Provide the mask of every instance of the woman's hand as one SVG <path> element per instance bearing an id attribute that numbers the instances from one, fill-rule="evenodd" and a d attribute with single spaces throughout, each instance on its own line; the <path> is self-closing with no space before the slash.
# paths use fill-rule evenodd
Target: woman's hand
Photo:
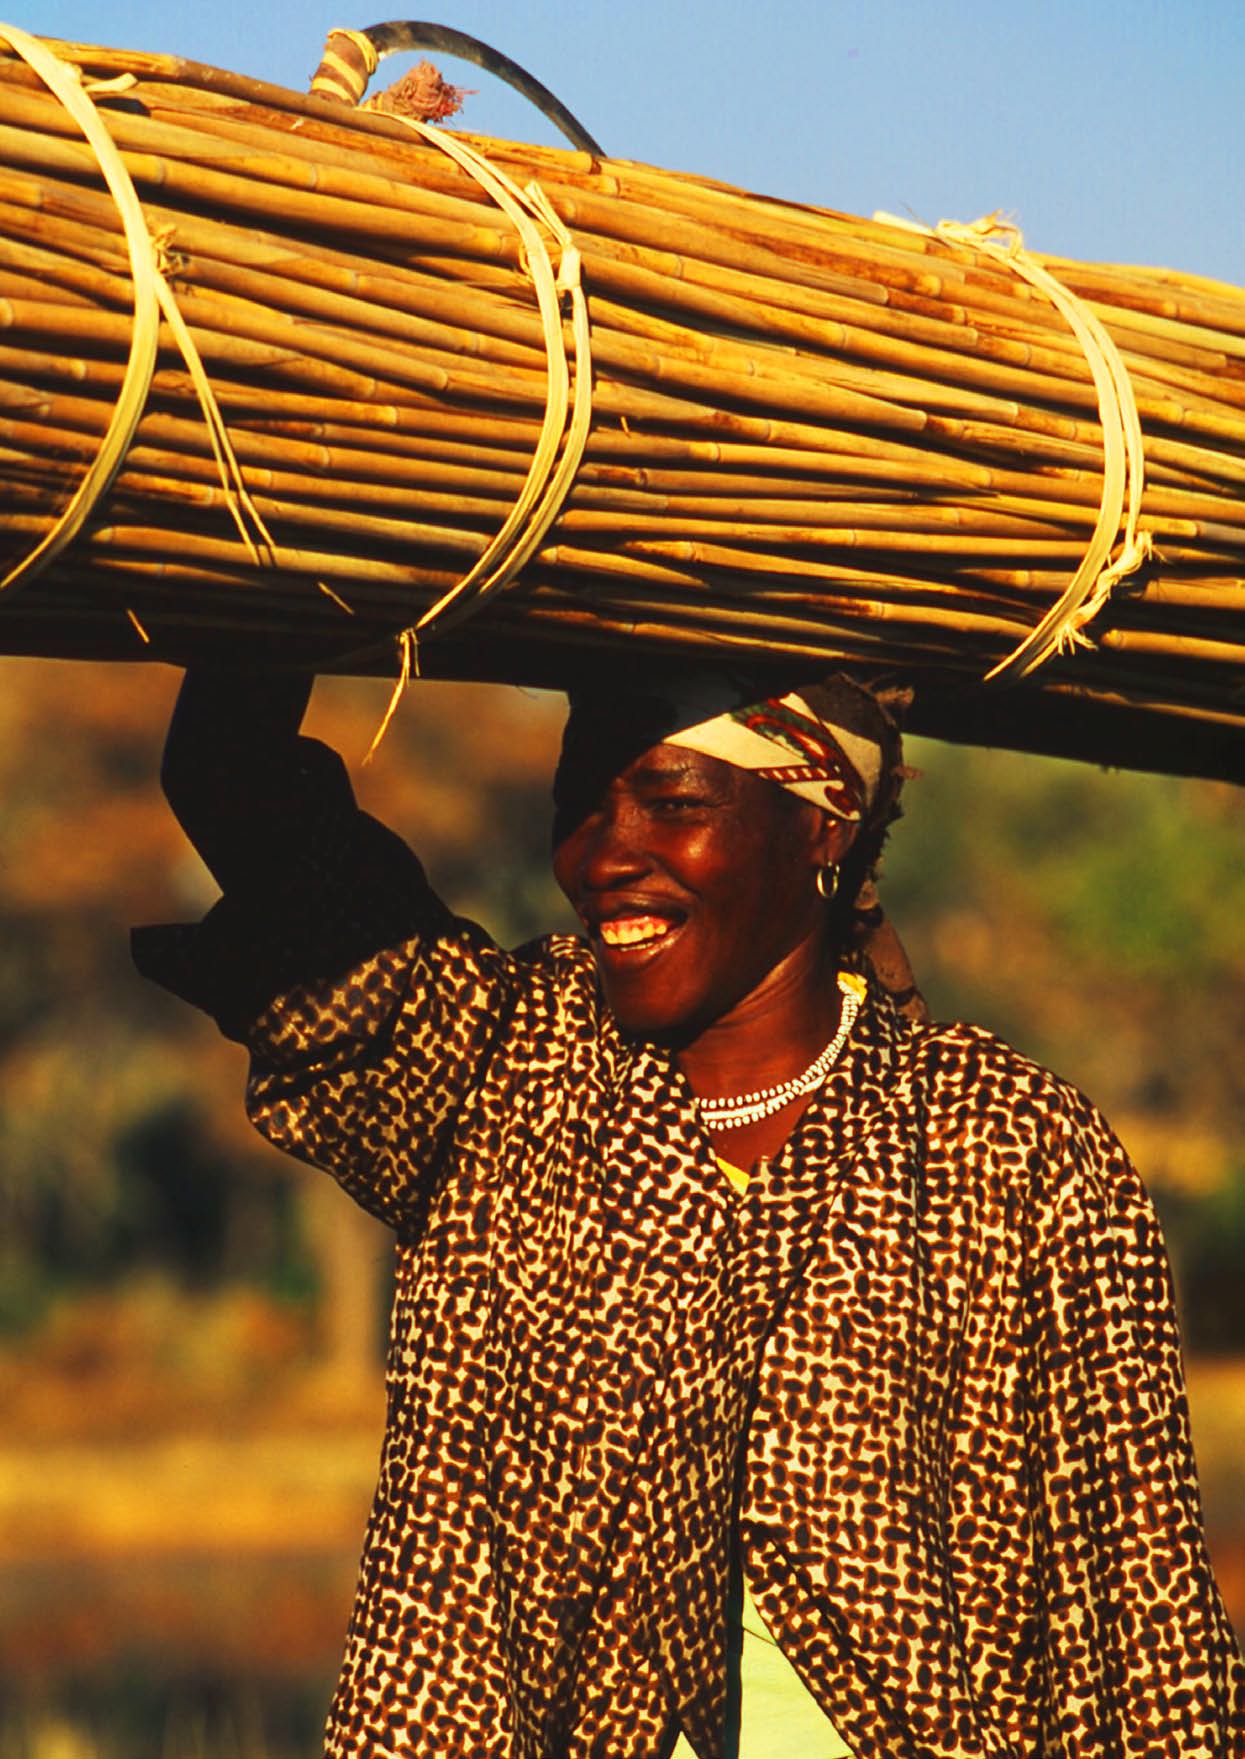
<path id="1" fill-rule="evenodd" d="M 161 769 L 162 789 L 177 819 L 218 883 L 226 889 L 263 869 L 299 793 L 300 747 L 298 732 L 314 680 L 310 673 L 288 674 L 200 667 L 187 670 L 171 722 Z"/>

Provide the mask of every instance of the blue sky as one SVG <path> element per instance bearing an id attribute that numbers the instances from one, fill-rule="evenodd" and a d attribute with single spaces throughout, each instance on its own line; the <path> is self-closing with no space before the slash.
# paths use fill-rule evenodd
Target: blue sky
<path id="1" fill-rule="evenodd" d="M 428 11 L 419 11 L 484 38 L 530 68 L 618 155 L 703 172 L 752 189 L 866 214 L 881 208 L 931 221 L 1003 209 L 1017 217 L 1032 247 L 1078 258 L 1146 262 L 1245 282 L 1245 0 L 1054 0 L 1048 4 L 969 0 L 673 0 L 459 0 Z M 300 88 L 306 85 L 328 27 L 377 21 L 351 12 L 351 0 L 273 0 L 246 8 L 226 0 L 8 0 L 12 21 L 38 33 L 180 54 Z M 466 122 L 480 132 L 550 140 L 539 118 L 476 70 L 459 68 L 460 82 L 480 88 Z M 401 10 L 394 0 L 371 0 L 385 17 Z"/>

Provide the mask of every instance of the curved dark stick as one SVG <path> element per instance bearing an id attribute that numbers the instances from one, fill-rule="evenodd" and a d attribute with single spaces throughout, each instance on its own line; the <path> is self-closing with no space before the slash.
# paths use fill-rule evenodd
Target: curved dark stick
<path id="1" fill-rule="evenodd" d="M 538 80 L 515 62 L 487 44 L 455 28 L 422 21 L 392 21 L 366 28 L 361 34 L 368 38 L 380 56 L 410 50 L 432 50 L 456 56 L 482 68 L 507 83 L 533 104 L 578 148 L 604 157 L 604 149 L 580 124 L 570 111 Z"/>

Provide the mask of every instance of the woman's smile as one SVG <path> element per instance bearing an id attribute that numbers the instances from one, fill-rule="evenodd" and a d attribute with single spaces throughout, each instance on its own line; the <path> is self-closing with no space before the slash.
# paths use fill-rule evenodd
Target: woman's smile
<path id="1" fill-rule="evenodd" d="M 676 930 L 677 925 L 672 921 L 654 916 L 641 914 L 603 920 L 595 931 L 606 949 L 612 953 L 626 952 L 632 954 L 653 950 Z"/>
<path id="2" fill-rule="evenodd" d="M 675 953 L 692 912 L 690 903 L 676 903 L 668 899 L 612 897 L 608 894 L 583 900 L 577 907 L 607 987 L 616 978 Z"/>

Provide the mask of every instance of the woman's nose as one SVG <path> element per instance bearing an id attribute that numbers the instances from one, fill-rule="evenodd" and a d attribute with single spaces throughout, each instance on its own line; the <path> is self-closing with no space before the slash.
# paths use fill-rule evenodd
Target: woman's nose
<path id="1" fill-rule="evenodd" d="M 608 805 L 600 808 L 581 826 L 576 838 L 578 845 L 575 864 L 580 882 L 588 890 L 602 892 L 621 885 L 645 872 L 648 864 L 638 833 L 637 815 L 627 811 L 625 806 Z"/>

